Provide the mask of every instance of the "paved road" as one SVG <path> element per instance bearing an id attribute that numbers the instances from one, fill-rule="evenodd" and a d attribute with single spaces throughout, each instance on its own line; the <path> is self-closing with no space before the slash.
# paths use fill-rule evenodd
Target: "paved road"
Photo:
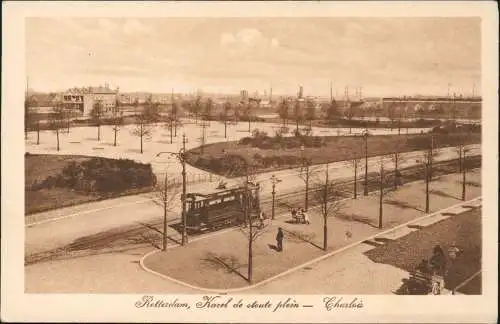
<path id="1" fill-rule="evenodd" d="M 50 250 L 70 243 L 79 238 L 101 232 L 110 231 L 117 228 L 137 225 L 141 222 L 147 222 L 162 219 L 162 208 L 151 200 L 151 194 L 124 197 L 106 201 L 96 202 L 33 215 L 26 218 L 28 225 L 25 229 L 25 253 L 30 254 Z M 280 171 L 278 176 L 284 181 L 277 185 L 277 191 L 284 189 L 288 191 L 302 190 L 304 186 L 303 180 L 298 177 L 296 170 Z M 353 171 L 349 164 L 344 162 L 338 162 L 331 165 L 329 169 L 330 179 L 340 179 L 352 176 Z M 262 197 L 270 196 L 271 186 L 269 182 L 270 174 L 257 176 L 257 181 L 262 181 Z M 446 160 L 456 157 L 456 152 L 451 148 L 443 149 L 437 160 Z M 401 163 L 401 167 L 415 165 L 413 158 L 418 157 L 422 153 L 412 152 L 406 162 Z M 173 204 L 169 219 L 177 218 L 180 213 L 180 202 Z M 206 190 L 208 184 L 199 184 L 189 187 L 188 191 L 199 191 Z M 369 159 L 369 168 L 378 169 L 376 165 L 381 161 L 377 158 Z M 322 166 L 318 166 L 316 172 L 321 173 Z M 54 221 L 45 222 L 50 219 L 54 219 Z M 387 161 L 388 168 L 391 162 Z M 476 147 L 474 152 L 479 151 Z M 233 180 L 234 184 L 238 180 Z"/>

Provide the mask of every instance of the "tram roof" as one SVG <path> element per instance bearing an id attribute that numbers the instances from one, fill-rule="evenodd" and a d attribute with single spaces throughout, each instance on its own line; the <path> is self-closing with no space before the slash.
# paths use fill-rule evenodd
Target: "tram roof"
<path id="1" fill-rule="evenodd" d="M 186 194 L 189 196 L 193 196 L 195 197 L 195 201 L 198 201 L 213 197 L 227 193 L 230 193 L 239 189 L 239 190 L 243 190 L 246 188 L 242 185 L 236 184 L 231 185 L 227 185 L 226 189 L 218 189 L 216 188 L 216 184 L 215 183 L 213 187 L 209 186 L 208 186 L 197 192 L 191 192 Z M 258 186 L 257 185 L 253 183 L 249 183 L 249 189 L 254 189 Z"/>

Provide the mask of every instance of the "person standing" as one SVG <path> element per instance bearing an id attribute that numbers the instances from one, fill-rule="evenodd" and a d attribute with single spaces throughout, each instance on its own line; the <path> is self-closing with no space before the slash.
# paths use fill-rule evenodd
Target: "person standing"
<path id="1" fill-rule="evenodd" d="M 277 244 L 277 248 L 279 252 L 283 251 L 283 243 L 284 235 L 281 227 L 279 227 L 278 230 L 276 237 Z"/>

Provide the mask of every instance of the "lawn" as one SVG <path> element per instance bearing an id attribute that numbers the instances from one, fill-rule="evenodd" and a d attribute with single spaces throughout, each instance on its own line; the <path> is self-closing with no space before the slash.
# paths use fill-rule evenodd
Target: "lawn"
<path id="1" fill-rule="evenodd" d="M 459 247 L 462 252 L 451 265 L 445 278 L 445 288 L 452 289 L 469 278 L 481 269 L 482 242 L 481 225 L 481 209 L 475 209 L 456 216 L 451 217 L 442 221 L 429 226 L 423 229 L 409 234 L 395 241 L 390 242 L 385 245 L 376 248 L 365 253 L 373 261 L 379 263 L 389 264 L 409 272 L 414 271 L 418 264 L 423 259 L 428 260 L 432 254 L 432 250 L 435 245 L 440 245 L 446 253 L 448 247 L 454 244 Z M 480 293 L 480 289 L 474 289 L 463 287 L 476 293 Z M 468 284 L 477 287 L 477 280 Z M 447 264 L 450 265 L 450 260 L 447 260 Z"/>
<path id="2" fill-rule="evenodd" d="M 94 192 L 88 192 L 76 190 L 71 188 L 58 186 L 39 188 L 40 184 L 50 177 L 57 177 L 66 166 L 73 162 L 80 163 L 91 160 L 93 157 L 89 157 L 74 155 L 39 155 L 27 154 L 25 157 L 25 215 L 78 204 L 120 196 L 145 192 L 150 191 L 150 187 L 139 188 L 119 191 L 112 194 L 105 194 Z"/>
<path id="3" fill-rule="evenodd" d="M 300 144 L 294 147 L 292 142 L 299 142 L 293 137 L 283 137 L 280 143 L 273 142 L 273 148 L 262 148 L 262 144 L 257 147 L 251 143 L 246 144 L 242 141 L 221 142 L 205 145 L 202 153 L 199 147 L 188 151 L 187 158 L 188 163 L 198 168 L 226 176 L 242 176 L 243 168 L 233 174 L 227 174 L 228 167 L 232 167 L 239 161 L 231 160 L 234 156 L 243 157 L 250 165 L 253 173 L 266 172 L 298 167 L 303 163 L 302 157 L 309 159 L 311 164 L 318 164 L 348 160 L 364 157 L 364 139 L 359 136 L 325 136 L 309 142 L 315 142 L 316 146 L 305 147 L 301 150 Z M 380 135 L 368 137 L 368 157 L 395 153 L 396 147 L 400 153 L 425 149 L 431 141 L 431 134 L 414 134 L 410 135 Z M 435 147 L 446 147 L 456 145 L 459 136 L 435 134 L 434 139 Z M 467 144 L 481 143 L 480 134 L 471 134 L 465 140 Z M 322 145 L 316 144 L 322 141 Z"/>

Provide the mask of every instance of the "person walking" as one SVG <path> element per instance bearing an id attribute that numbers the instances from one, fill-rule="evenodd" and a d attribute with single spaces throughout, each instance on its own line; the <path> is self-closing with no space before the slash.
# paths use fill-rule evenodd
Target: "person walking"
<path id="1" fill-rule="evenodd" d="M 279 227 L 278 230 L 276 237 L 277 245 L 277 249 L 279 252 L 283 251 L 283 243 L 284 235 L 281 227 Z"/>

